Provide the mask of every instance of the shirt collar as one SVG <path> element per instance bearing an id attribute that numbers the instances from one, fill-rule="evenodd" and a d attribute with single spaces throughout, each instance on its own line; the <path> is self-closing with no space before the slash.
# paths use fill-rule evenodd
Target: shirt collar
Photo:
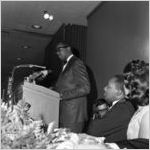
<path id="1" fill-rule="evenodd" d="M 120 100 L 117 100 L 113 102 L 112 105 L 113 106 Z"/>
<path id="2" fill-rule="evenodd" d="M 67 59 L 67 63 L 73 56 L 73 54 L 71 54 Z"/>
<path id="3" fill-rule="evenodd" d="M 117 101 L 112 102 L 112 104 L 109 108 L 109 111 L 116 103 L 120 100 L 115 100 Z"/>

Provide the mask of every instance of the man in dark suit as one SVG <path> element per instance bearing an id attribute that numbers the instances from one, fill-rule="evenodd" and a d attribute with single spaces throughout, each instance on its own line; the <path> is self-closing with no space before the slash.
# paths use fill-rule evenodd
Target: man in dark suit
<path id="1" fill-rule="evenodd" d="M 124 140 L 126 139 L 127 131 L 128 124 L 135 110 L 134 109 L 134 108 L 130 102 L 125 100 L 124 87 L 124 77 L 121 75 L 116 75 L 109 80 L 107 85 L 104 89 L 104 97 L 107 102 L 112 104 L 112 105 L 109 109 L 109 110 L 105 115 L 104 117 L 100 119 L 92 120 L 91 121 L 89 124 L 88 131 L 87 129 L 87 134 L 94 135 L 92 136 L 104 137 L 106 138 L 105 142 L 110 142 Z"/>
<path id="2" fill-rule="evenodd" d="M 63 67 L 55 86 L 55 88 L 60 94 L 61 99 L 60 103 L 59 118 L 59 127 L 70 128 L 71 132 L 81 133 L 83 130 L 85 121 L 87 121 L 87 101 L 86 97 L 88 93 L 89 95 L 90 89 L 90 85 L 88 76 L 85 65 L 83 63 L 80 59 L 74 56 L 71 49 L 71 46 L 64 42 L 60 42 L 57 46 L 57 52 L 56 52 L 58 56 L 62 61 L 66 62 Z"/>

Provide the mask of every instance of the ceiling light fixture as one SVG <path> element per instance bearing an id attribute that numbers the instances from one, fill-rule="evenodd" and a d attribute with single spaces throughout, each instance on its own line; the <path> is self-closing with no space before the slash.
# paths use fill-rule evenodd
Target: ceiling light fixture
<path id="1" fill-rule="evenodd" d="M 23 58 L 18 57 L 17 56 L 17 61 L 23 60 L 21 59 Z"/>
<path id="2" fill-rule="evenodd" d="M 39 25 L 32 25 L 32 28 L 37 29 L 41 29 L 43 27 Z"/>
<path id="3" fill-rule="evenodd" d="M 48 18 L 51 22 L 54 18 L 53 15 L 51 15 L 46 11 L 44 9 L 44 13 L 43 18 L 47 20 Z"/>
<path id="4" fill-rule="evenodd" d="M 20 46 L 24 49 L 28 49 L 32 47 L 29 47 L 31 46 L 25 45 Z"/>

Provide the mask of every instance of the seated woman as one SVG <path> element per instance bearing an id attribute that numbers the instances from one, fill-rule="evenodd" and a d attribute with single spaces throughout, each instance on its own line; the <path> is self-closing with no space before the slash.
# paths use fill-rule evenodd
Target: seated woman
<path id="1" fill-rule="evenodd" d="M 131 72 L 125 74 L 125 80 L 126 86 L 129 90 L 128 96 L 134 106 L 137 110 L 131 120 L 128 127 L 127 134 L 128 139 L 143 138 L 149 138 L 149 104 L 149 71 L 148 64 L 144 63 L 144 61 L 133 61 L 132 64 Z"/>
<path id="2" fill-rule="evenodd" d="M 149 147 L 149 71 L 148 64 L 147 64 L 142 61 L 133 61 L 132 64 L 130 71 L 125 74 L 125 81 L 128 93 L 128 97 L 131 101 L 135 108 L 137 109 L 130 121 L 128 126 L 127 133 L 127 139 L 129 140 L 120 141 L 116 142 L 116 146 L 114 143 L 108 144 L 111 146 L 115 148 L 117 148 L 117 146 L 118 145 L 118 148 L 137 148 L 144 149 L 144 148 L 148 149 Z"/>

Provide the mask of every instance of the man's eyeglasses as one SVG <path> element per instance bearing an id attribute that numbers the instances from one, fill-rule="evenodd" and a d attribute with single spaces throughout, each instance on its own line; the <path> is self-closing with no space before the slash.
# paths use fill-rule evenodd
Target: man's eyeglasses
<path id="1" fill-rule="evenodd" d="M 61 46 L 63 47 L 59 47 L 55 50 L 58 52 L 59 52 L 63 49 L 61 48 L 67 48 L 69 46 Z"/>

